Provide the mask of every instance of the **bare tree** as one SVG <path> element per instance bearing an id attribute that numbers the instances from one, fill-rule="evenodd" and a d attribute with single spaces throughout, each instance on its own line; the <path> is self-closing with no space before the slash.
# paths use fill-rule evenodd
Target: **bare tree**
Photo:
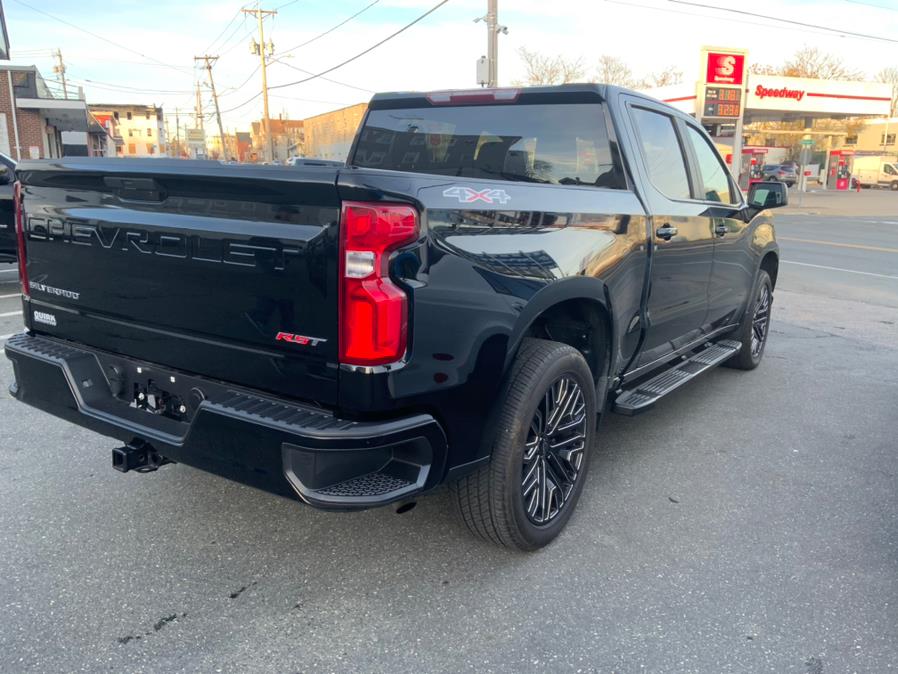
<path id="1" fill-rule="evenodd" d="M 833 54 L 824 52 L 817 48 L 806 46 L 799 50 L 781 66 L 775 66 L 767 64 L 754 64 L 750 71 L 757 74 L 836 80 L 864 80 L 864 74 L 845 65 L 841 58 Z"/>
<path id="2" fill-rule="evenodd" d="M 624 86 L 630 87 L 634 85 L 634 79 L 631 69 L 620 59 L 611 55 L 603 54 L 600 58 L 597 66 L 595 78 L 597 82 L 608 84 Z"/>
<path id="3" fill-rule="evenodd" d="M 518 52 L 524 64 L 526 72 L 526 78 L 525 83 L 529 85 L 548 85 L 568 83 L 584 79 L 584 70 L 581 59 L 569 60 L 559 55 L 551 56 L 521 48 Z"/>
<path id="4" fill-rule="evenodd" d="M 753 74 L 773 76 L 782 74 L 782 67 L 778 67 L 768 64 L 752 63 L 748 70 Z"/>
<path id="5" fill-rule="evenodd" d="M 878 73 L 876 77 L 877 81 L 891 85 L 891 95 L 890 116 L 898 116 L 898 67 L 886 67 Z"/>
<path id="6" fill-rule="evenodd" d="M 672 65 L 661 71 L 649 74 L 647 77 L 643 79 L 642 83 L 645 88 L 658 87 L 681 84 L 683 80 L 683 72 Z"/>

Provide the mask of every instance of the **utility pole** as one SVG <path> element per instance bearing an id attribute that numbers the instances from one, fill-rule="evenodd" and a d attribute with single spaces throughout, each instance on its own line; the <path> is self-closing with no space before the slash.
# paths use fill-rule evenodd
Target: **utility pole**
<path id="1" fill-rule="evenodd" d="M 254 9 L 242 9 L 242 13 L 254 15 L 258 20 L 259 43 L 254 45 L 254 49 L 260 55 L 262 84 L 263 106 L 263 115 L 262 124 L 264 145 L 267 161 L 271 161 L 273 157 L 273 145 L 270 130 L 269 107 L 266 66 L 267 68 L 266 50 L 273 54 L 273 44 L 265 45 L 263 20 L 265 16 L 273 16 L 277 14 L 277 10 L 265 10 L 258 6 Z"/>
<path id="2" fill-rule="evenodd" d="M 489 71 L 489 87 L 494 88 L 498 86 L 498 0 L 488 0 L 488 10 L 486 20 L 488 31 L 488 54 L 490 70 Z"/>
<path id="3" fill-rule="evenodd" d="M 195 119 L 195 127 L 199 129 L 203 129 L 203 122 L 202 99 L 201 90 L 199 81 L 196 82 Z"/>
<path id="4" fill-rule="evenodd" d="M 212 66 L 217 60 L 219 56 L 213 56 L 206 55 L 199 57 L 195 57 L 195 61 L 201 60 L 205 62 L 205 67 L 207 71 L 215 109 L 215 111 L 220 138 L 223 158 L 227 161 L 229 158 L 222 123 L 219 105 L 212 72 Z"/>
<path id="5" fill-rule="evenodd" d="M 498 86 L 498 37 L 499 33 L 505 34 L 509 33 L 507 27 L 498 23 L 498 0 L 488 0 L 488 10 L 486 15 L 475 19 L 474 22 L 485 21 L 488 32 L 487 55 L 487 87 L 494 88 Z"/>
<path id="6" fill-rule="evenodd" d="M 181 159 L 182 147 L 181 149 L 180 133 L 179 110 L 176 106 L 175 110 L 176 124 L 176 131 L 177 153 L 177 158 Z"/>
<path id="7" fill-rule="evenodd" d="M 53 72 L 57 74 L 60 78 L 63 90 L 64 98 L 67 98 L 67 84 L 65 76 L 66 71 L 61 50 L 58 48 L 54 54 L 57 60 L 57 64 L 53 68 Z"/>

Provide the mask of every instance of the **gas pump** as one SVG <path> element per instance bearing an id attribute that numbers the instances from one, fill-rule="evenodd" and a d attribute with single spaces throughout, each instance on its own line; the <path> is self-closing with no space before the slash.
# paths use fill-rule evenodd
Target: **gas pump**
<path id="1" fill-rule="evenodd" d="M 831 150 L 829 160 L 829 169 L 827 177 L 827 189 L 834 189 L 840 191 L 845 191 L 851 188 L 851 175 L 853 168 L 854 150 Z"/>
<path id="2" fill-rule="evenodd" d="M 763 181 L 763 172 L 768 148 L 747 147 L 742 149 L 742 162 L 739 177 L 739 186 L 743 191 L 747 191 L 752 184 Z"/>

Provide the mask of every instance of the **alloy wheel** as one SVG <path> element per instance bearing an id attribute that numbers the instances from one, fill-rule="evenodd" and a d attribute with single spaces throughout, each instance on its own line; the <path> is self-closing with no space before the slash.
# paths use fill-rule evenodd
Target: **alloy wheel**
<path id="1" fill-rule="evenodd" d="M 571 495 L 584 463 L 586 446 L 587 408 L 582 389 L 571 376 L 563 376 L 551 385 L 544 395 L 531 420 L 523 455 L 522 481 L 521 488 L 525 512 L 529 520 L 535 524 L 546 525 L 561 512 Z"/>
<path id="2" fill-rule="evenodd" d="M 757 358 L 760 354 L 766 341 L 769 325 L 771 302 L 772 297 L 770 289 L 767 284 L 762 284 L 759 294 L 752 320 L 751 353 L 754 358 Z"/>

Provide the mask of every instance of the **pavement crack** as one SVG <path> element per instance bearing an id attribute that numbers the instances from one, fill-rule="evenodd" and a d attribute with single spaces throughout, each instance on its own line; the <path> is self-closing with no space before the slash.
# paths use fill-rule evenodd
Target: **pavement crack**
<path id="1" fill-rule="evenodd" d="M 153 627 L 154 631 L 158 632 L 169 623 L 174 621 L 178 618 L 177 614 L 171 614 L 162 618 L 155 623 Z"/>
<path id="2" fill-rule="evenodd" d="M 229 599 L 236 599 L 248 589 L 258 584 L 254 581 L 248 585 L 243 586 L 237 590 L 229 594 Z"/>
<path id="3" fill-rule="evenodd" d="M 149 636 L 161 630 L 168 624 L 176 621 L 181 618 L 184 618 L 188 615 L 185 611 L 179 614 L 175 613 L 164 616 L 154 623 L 151 631 L 146 631 L 141 634 L 132 634 L 117 638 L 117 642 L 122 645 L 126 644 L 132 641 L 137 641 Z"/>

